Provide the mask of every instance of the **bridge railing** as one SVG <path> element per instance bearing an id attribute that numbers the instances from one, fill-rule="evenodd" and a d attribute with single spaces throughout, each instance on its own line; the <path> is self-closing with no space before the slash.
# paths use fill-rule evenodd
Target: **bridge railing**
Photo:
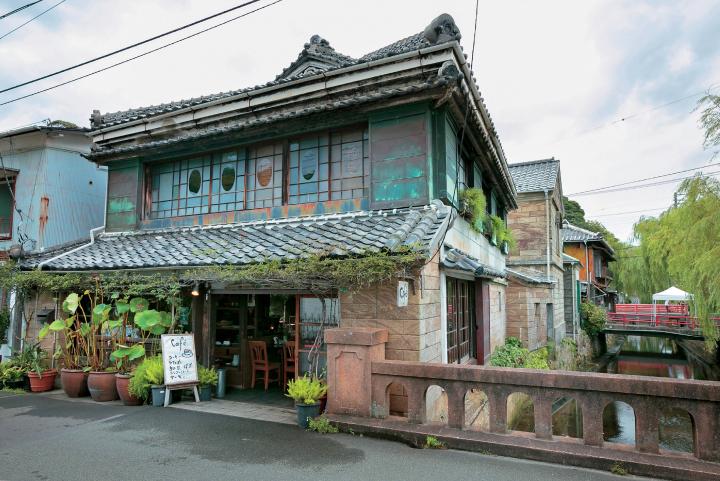
<path id="1" fill-rule="evenodd" d="M 482 392 L 486 396 L 488 418 L 487 433 L 527 439 L 527 434 L 509 430 L 508 424 L 508 398 L 514 393 L 523 393 L 532 400 L 535 438 L 573 444 L 579 442 L 572 438 L 553 435 L 553 403 L 559 399 L 574 399 L 580 408 L 582 420 L 582 444 L 602 448 L 628 450 L 603 440 L 603 416 L 607 407 L 615 401 L 625 402 L 633 409 L 635 418 L 635 451 L 641 453 L 659 453 L 659 429 L 661 416 L 671 409 L 682 409 L 692 420 L 693 454 L 697 459 L 720 462 L 720 383 L 715 382 L 607 374 L 488 367 L 481 366 L 384 360 L 384 345 L 387 340 L 387 331 L 383 329 L 357 328 L 341 328 L 325 331 L 328 350 L 328 413 L 385 419 L 391 412 L 391 397 L 403 392 L 407 408 L 406 422 L 410 424 L 428 424 L 428 406 L 437 399 L 436 393 L 441 389 L 447 400 L 447 428 L 461 431 L 478 429 L 469 423 L 466 411 L 468 396 Z M 686 456 L 662 452 L 670 456 Z"/>
<path id="2" fill-rule="evenodd" d="M 658 328 L 699 332 L 702 327 L 698 318 L 684 314 L 667 312 L 657 313 L 647 313 L 609 312 L 607 324 L 611 328 L 620 328 L 627 329 L 631 328 L 646 329 Z M 720 317 L 711 317 L 712 321 L 720 328 Z"/>

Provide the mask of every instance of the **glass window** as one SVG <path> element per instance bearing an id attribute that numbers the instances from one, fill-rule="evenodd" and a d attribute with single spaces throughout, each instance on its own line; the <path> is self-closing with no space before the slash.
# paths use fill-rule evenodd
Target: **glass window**
<path id="1" fill-rule="evenodd" d="M 4 175 L 0 175 L 0 239 L 12 239 L 13 205 L 13 194 L 15 187 L 15 177 L 7 177 Z"/>
<path id="2" fill-rule="evenodd" d="M 369 176 L 368 133 L 366 129 L 360 128 L 350 130 L 327 133 L 305 137 L 290 142 L 288 203 L 293 204 L 331 200 L 360 198 L 368 195 Z"/>
<path id="3" fill-rule="evenodd" d="M 247 180 L 248 190 L 246 199 L 247 209 L 278 206 L 282 205 L 283 178 L 282 174 L 283 164 L 283 147 L 282 143 L 277 143 L 256 147 L 249 149 L 248 162 L 248 176 Z"/>

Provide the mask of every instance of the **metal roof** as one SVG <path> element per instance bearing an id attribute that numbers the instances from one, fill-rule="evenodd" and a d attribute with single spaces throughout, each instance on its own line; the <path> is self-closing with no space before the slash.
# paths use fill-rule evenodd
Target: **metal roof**
<path id="1" fill-rule="evenodd" d="M 111 270 L 150 268 L 181 268 L 218 265 L 244 265 L 271 260 L 289 260 L 315 255 L 347 256 L 380 251 L 394 252 L 405 245 L 429 252 L 434 248 L 442 228 L 451 217 L 450 210 L 438 201 L 420 208 L 399 209 L 387 211 L 369 211 L 330 215 L 298 217 L 279 220 L 174 229 L 103 234 L 92 244 L 51 261 L 42 267 L 47 270 L 66 271 Z M 27 257 L 22 263 L 24 269 L 35 268 L 41 262 L 57 257 L 61 250 Z"/>
<path id="2" fill-rule="evenodd" d="M 519 163 L 507 164 L 512 177 L 518 193 L 550 191 L 554 190 L 556 186 L 560 167 L 559 160 L 552 158 Z"/>

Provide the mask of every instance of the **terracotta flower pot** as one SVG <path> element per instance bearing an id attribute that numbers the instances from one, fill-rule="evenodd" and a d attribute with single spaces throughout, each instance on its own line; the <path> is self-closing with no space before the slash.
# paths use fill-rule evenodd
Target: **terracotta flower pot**
<path id="1" fill-rule="evenodd" d="M 54 369 L 42 371 L 42 375 L 40 375 L 36 372 L 32 371 L 27 374 L 30 381 L 30 388 L 32 392 L 43 392 L 48 391 L 53 389 L 55 378 L 57 373 L 58 372 Z"/>
<path id="2" fill-rule="evenodd" d="M 136 406 L 142 404 L 142 399 L 136 397 L 132 395 L 129 391 L 129 382 L 131 378 L 131 375 L 119 374 L 119 373 L 115 375 L 116 386 L 117 392 L 124 405 L 129 406 Z"/>
<path id="3" fill-rule="evenodd" d="M 62 388 L 67 395 L 72 398 L 89 396 L 89 391 L 87 385 L 88 373 L 81 370 L 63 368 L 60 372 Z"/>
<path id="4" fill-rule="evenodd" d="M 95 371 L 91 371 L 88 377 L 88 389 L 93 400 L 97 402 L 103 402 L 112 401 L 118 399 L 115 376 L 115 372 Z"/>

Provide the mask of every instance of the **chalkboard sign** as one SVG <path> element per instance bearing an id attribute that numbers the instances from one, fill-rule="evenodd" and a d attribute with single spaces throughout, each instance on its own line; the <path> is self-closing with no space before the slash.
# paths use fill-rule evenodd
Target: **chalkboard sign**
<path id="1" fill-rule="evenodd" d="M 193 334 L 164 334 L 161 337 L 165 385 L 170 386 L 180 384 L 190 384 L 198 382 L 196 354 Z"/>

